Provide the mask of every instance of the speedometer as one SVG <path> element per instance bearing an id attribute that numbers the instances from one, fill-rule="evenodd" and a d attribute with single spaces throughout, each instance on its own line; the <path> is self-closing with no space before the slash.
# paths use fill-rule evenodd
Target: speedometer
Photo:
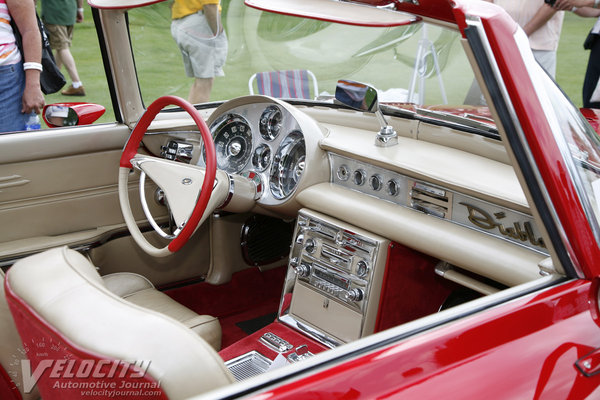
<path id="1" fill-rule="evenodd" d="M 242 116 L 235 114 L 229 114 L 215 122 L 212 126 L 211 129 L 215 146 L 217 161 L 217 167 L 229 173 L 239 173 L 248 162 L 252 154 L 252 132 L 248 123 Z"/>

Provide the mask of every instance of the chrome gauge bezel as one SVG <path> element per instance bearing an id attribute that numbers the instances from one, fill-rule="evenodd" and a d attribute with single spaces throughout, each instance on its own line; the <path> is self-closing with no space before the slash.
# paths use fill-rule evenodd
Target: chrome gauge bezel
<path id="1" fill-rule="evenodd" d="M 220 129 L 232 118 L 245 121 L 252 130 L 252 146 L 249 159 L 245 163 L 243 167 L 239 166 L 235 168 L 223 168 L 227 173 L 245 176 L 256 174 L 261 180 L 261 193 L 257 197 L 257 203 L 267 206 L 277 206 L 285 203 L 296 189 L 299 182 L 294 185 L 293 190 L 285 190 L 291 187 L 280 180 L 275 184 L 273 190 L 270 183 L 273 167 L 276 161 L 276 155 L 286 153 L 281 147 L 290 147 L 289 138 L 300 137 L 304 140 L 304 133 L 300 123 L 293 111 L 288 108 L 286 104 L 266 101 L 262 102 L 241 104 L 225 109 L 220 113 L 209 119 L 209 127 L 214 138 Z M 278 133 L 265 137 L 261 132 L 260 125 L 266 114 L 276 111 L 282 114 Z M 205 166 L 204 148 L 202 154 L 197 163 L 201 168 Z M 283 191 L 277 189 L 278 185 L 282 185 Z M 217 148 L 217 158 L 219 158 L 219 152 Z M 304 144 L 304 152 L 306 155 L 306 148 Z M 291 136 L 291 132 L 296 132 Z"/>
<path id="2" fill-rule="evenodd" d="M 306 145 L 303 133 L 299 130 L 295 130 L 286 135 L 282 141 L 275 155 L 269 176 L 269 188 L 272 195 L 275 199 L 284 200 L 294 193 L 298 186 L 305 169 L 306 157 Z"/>
<path id="3" fill-rule="evenodd" d="M 214 142 L 217 155 L 217 167 L 229 173 L 239 173 L 245 168 L 253 154 L 254 143 L 252 129 L 250 122 L 240 114 L 232 113 L 228 113 L 213 123 L 210 128 L 211 133 Z M 224 164 L 223 156 L 233 160 Z M 231 128 L 231 132 L 224 131 L 232 124 L 236 124 Z M 205 153 L 203 150 L 203 158 L 205 161 Z M 229 136 L 236 135 L 232 138 Z"/>
<path id="4" fill-rule="evenodd" d="M 283 118 L 284 118 L 282 110 L 277 105 L 271 105 L 267 107 L 262 113 L 259 120 L 259 131 L 262 138 L 268 141 L 272 141 L 278 137 L 281 132 L 282 128 Z"/>
<path id="5" fill-rule="evenodd" d="M 265 143 L 260 143 L 254 150 L 252 156 L 252 164 L 255 169 L 259 172 L 263 172 L 267 170 L 271 166 L 273 159 L 273 152 L 269 145 Z"/>

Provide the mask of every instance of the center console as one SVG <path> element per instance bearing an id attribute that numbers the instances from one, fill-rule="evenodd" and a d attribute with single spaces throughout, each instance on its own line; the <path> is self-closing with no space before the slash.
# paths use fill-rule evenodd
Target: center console
<path id="1" fill-rule="evenodd" d="M 360 338 L 374 332 L 380 300 L 382 284 L 389 244 L 388 240 L 343 222 L 311 210 L 302 209 L 299 214 L 295 227 L 288 268 L 280 303 L 277 320 L 266 327 L 220 352 L 228 367 L 238 381 L 282 365 L 298 362 L 320 352 Z"/>
<path id="2" fill-rule="evenodd" d="M 334 347 L 372 333 L 375 325 L 387 250 L 390 241 L 383 238 L 322 214 L 308 210 L 302 210 L 298 217 L 291 251 L 287 277 L 285 283 L 279 313 L 279 321 L 303 332 L 329 347 Z"/>

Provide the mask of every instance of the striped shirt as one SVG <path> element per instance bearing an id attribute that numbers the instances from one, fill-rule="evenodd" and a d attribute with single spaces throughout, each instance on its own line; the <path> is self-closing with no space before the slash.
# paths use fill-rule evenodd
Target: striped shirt
<path id="1" fill-rule="evenodd" d="M 8 65 L 18 63 L 21 59 L 21 55 L 19 50 L 16 45 L 13 30 L 10 24 L 11 19 L 6 2 L 6 0 L 0 0 L 0 65 Z"/>

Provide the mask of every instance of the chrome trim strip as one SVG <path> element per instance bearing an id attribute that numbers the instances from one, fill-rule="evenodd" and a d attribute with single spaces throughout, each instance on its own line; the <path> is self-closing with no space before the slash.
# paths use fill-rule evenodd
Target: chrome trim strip
<path id="1" fill-rule="evenodd" d="M 334 338 L 312 328 L 307 325 L 300 322 L 288 314 L 289 315 L 279 316 L 280 323 L 281 322 L 306 334 L 306 335 L 330 348 L 334 348 L 339 346 L 343 344 L 343 343 L 335 339 Z"/>
<path id="2" fill-rule="evenodd" d="M 477 30 L 479 39 L 480 39 L 497 84 L 509 114 L 519 142 L 529 165 L 536 165 L 532 154 L 525 138 L 524 133 L 508 92 L 503 80 L 484 29 L 480 18 L 466 15 L 466 22 L 468 26 Z M 575 256 L 573 253 L 573 249 L 568 246 L 564 246 L 564 243 L 568 243 L 568 239 L 559 219 L 543 180 L 537 168 L 530 168 L 532 173 L 548 211 L 562 243 L 566 254 L 569 259 L 570 264 L 574 265 Z M 529 49 L 529 43 L 527 38 L 522 30 L 517 30 L 515 40 L 520 48 L 525 46 Z"/>
<path id="3" fill-rule="evenodd" d="M 223 202 L 219 207 L 216 208 L 221 209 L 222 209 L 226 207 L 230 202 L 233 197 L 235 189 L 235 183 L 233 177 L 229 174 L 227 172 L 227 176 L 229 180 L 229 190 L 227 196 Z M 215 185 L 216 187 L 216 183 L 215 181 Z"/>

